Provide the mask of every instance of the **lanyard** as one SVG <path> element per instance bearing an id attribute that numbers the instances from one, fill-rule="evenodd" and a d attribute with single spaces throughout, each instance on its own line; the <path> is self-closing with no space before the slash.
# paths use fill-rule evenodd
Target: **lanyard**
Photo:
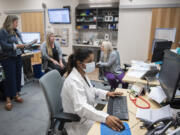
<path id="1" fill-rule="evenodd" d="M 140 96 L 138 98 L 134 97 L 136 98 L 131 98 L 131 94 L 129 94 L 129 97 L 132 102 L 133 102 L 136 107 L 143 109 L 149 109 L 150 107 L 150 103 Z M 137 99 L 139 99 L 147 104 L 147 106 L 145 107 L 140 106 L 136 104 Z"/>

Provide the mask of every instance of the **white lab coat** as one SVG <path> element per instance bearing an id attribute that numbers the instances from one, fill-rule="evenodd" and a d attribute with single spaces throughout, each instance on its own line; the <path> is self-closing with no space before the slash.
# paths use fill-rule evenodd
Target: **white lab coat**
<path id="1" fill-rule="evenodd" d="M 108 114 L 104 112 L 96 110 L 94 107 L 95 103 L 95 97 L 98 97 L 102 99 L 106 99 L 106 97 L 107 91 L 106 91 L 99 89 L 93 87 L 90 82 L 87 76 L 86 77 L 86 78 L 90 85 L 90 88 L 86 82 L 77 70 L 75 67 L 66 79 L 63 86 L 61 94 L 63 108 L 64 110 L 64 112 L 71 113 L 79 115 L 81 118 L 80 122 L 76 122 L 68 123 L 65 124 L 65 127 L 68 133 L 68 135 L 86 135 L 93 124 L 96 121 L 100 122 L 105 123 Z"/>

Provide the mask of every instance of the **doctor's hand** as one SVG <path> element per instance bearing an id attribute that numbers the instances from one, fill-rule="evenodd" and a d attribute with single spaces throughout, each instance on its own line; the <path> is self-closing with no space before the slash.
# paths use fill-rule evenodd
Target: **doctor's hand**
<path id="1" fill-rule="evenodd" d="M 116 131 L 119 131 L 123 129 L 123 124 L 120 119 L 114 116 L 109 115 L 106 119 L 106 125 L 112 129 Z"/>
<path id="2" fill-rule="evenodd" d="M 106 96 L 111 97 L 120 96 L 124 94 L 121 92 L 107 92 L 107 95 Z"/>

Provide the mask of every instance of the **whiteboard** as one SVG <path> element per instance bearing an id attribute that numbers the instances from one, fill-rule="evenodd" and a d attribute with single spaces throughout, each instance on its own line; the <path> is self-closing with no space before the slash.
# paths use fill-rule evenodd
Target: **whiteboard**
<path id="1" fill-rule="evenodd" d="M 156 28 L 155 33 L 155 39 L 164 39 L 170 41 L 175 42 L 176 32 L 176 28 Z"/>

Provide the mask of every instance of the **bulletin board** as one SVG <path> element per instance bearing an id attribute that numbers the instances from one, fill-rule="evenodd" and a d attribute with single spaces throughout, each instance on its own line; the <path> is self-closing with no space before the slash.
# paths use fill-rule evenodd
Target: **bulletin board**
<path id="1" fill-rule="evenodd" d="M 54 31 L 56 41 L 59 41 L 60 45 L 66 47 L 70 46 L 69 45 L 69 29 L 67 28 L 55 28 Z"/>
<path id="2" fill-rule="evenodd" d="M 176 28 L 156 28 L 155 33 L 155 39 L 165 39 L 169 41 L 175 42 L 176 32 Z"/>

